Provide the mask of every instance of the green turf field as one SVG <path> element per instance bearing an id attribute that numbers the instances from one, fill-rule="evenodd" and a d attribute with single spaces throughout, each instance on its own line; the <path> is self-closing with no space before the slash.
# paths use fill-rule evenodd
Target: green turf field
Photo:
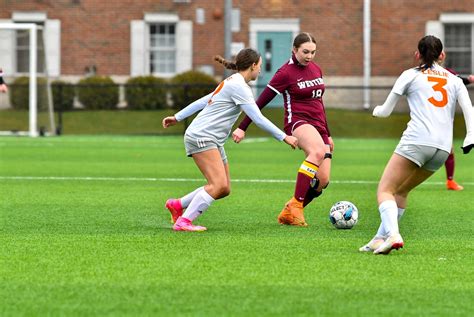
<path id="1" fill-rule="evenodd" d="M 370 239 L 378 227 L 379 219 L 375 197 L 377 182 L 397 139 L 335 139 L 332 180 L 326 192 L 306 209 L 307 228 L 296 228 L 277 225 L 276 217 L 293 192 L 293 181 L 304 154 L 271 139 L 253 139 L 238 145 L 229 142 L 226 147 L 233 181 L 231 196 L 217 202 L 195 223 L 207 226 L 209 231 L 201 233 L 172 232 L 168 215 L 163 206 L 167 198 L 183 195 L 204 183 L 191 159 L 185 156 L 181 137 L 119 137 L 66 136 L 57 138 L 0 138 L 0 316 L 282 316 L 467 316 L 473 313 L 474 283 L 474 241 L 473 230 L 474 154 L 462 155 L 459 150 L 460 140 L 456 141 L 456 178 L 466 189 L 460 193 L 444 190 L 444 168 L 412 193 L 401 227 L 406 247 L 385 257 L 359 253 L 358 248 Z M 350 200 L 356 204 L 360 213 L 359 223 L 351 230 L 335 230 L 328 221 L 328 210 L 337 200 Z"/>

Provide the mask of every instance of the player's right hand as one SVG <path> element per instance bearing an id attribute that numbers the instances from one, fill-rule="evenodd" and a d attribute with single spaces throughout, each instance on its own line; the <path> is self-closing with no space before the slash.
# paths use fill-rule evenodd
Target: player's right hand
<path id="1" fill-rule="evenodd" d="M 287 144 L 291 146 L 295 150 L 298 145 L 298 139 L 296 137 L 290 136 L 287 135 L 284 139 L 283 141 Z"/>
<path id="2" fill-rule="evenodd" d="M 474 75 L 469 75 L 468 78 L 468 80 L 470 83 L 474 83 Z"/>
<path id="3" fill-rule="evenodd" d="M 245 137 L 245 131 L 239 128 L 236 128 L 232 134 L 232 138 L 235 143 L 240 143 Z"/>
<path id="4" fill-rule="evenodd" d="M 178 122 L 175 116 L 168 116 L 170 117 L 166 117 L 162 120 L 162 124 L 164 128 L 168 128 L 170 126 L 174 125 Z"/>
<path id="5" fill-rule="evenodd" d="M 372 116 L 375 117 L 379 117 L 380 115 L 381 110 L 382 106 L 378 105 L 373 109 Z"/>

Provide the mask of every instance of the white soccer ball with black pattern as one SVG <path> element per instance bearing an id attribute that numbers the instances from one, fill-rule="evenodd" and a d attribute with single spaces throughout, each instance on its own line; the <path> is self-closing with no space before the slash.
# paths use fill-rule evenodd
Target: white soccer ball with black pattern
<path id="1" fill-rule="evenodd" d="M 352 203 L 348 201 L 339 201 L 334 204 L 330 210 L 329 215 L 329 219 L 336 229 L 350 229 L 357 224 L 358 218 L 358 210 L 356 206 Z"/>

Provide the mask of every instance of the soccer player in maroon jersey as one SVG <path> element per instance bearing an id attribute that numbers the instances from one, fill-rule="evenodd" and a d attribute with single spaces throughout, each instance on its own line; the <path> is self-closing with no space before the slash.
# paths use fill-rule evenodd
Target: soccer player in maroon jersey
<path id="1" fill-rule="evenodd" d="M 446 188 L 449 190 L 459 191 L 464 189 L 464 187 L 458 184 L 454 179 L 454 173 L 455 165 L 454 152 L 452 148 L 451 151 L 445 163 L 446 175 L 447 175 Z M 473 82 L 474 82 L 474 75 L 470 75 L 467 77 L 460 76 L 457 72 L 452 69 L 448 68 L 446 68 L 448 71 L 461 78 L 463 82 L 466 86 Z M 440 62 L 443 62 L 446 56 L 446 54 L 444 54 L 443 61 Z"/>
<path id="2" fill-rule="evenodd" d="M 295 136 L 299 141 L 298 146 L 304 151 L 306 156 L 298 170 L 295 187 L 294 195 L 285 205 L 278 217 L 279 224 L 301 226 L 307 226 L 304 216 L 304 207 L 316 197 L 320 196 L 323 189 L 327 187 L 329 181 L 332 153 L 334 145 L 328 128 L 324 106 L 322 98 L 325 88 L 321 69 L 313 60 L 316 53 L 316 41 L 310 33 L 301 33 L 294 37 L 292 55 L 288 62 L 280 67 L 256 101 L 260 109 L 264 107 L 278 94 L 282 94 L 284 101 L 284 129 L 287 134 Z M 238 143 L 245 137 L 245 130 L 252 121 L 246 116 L 233 134 L 233 140 Z"/>

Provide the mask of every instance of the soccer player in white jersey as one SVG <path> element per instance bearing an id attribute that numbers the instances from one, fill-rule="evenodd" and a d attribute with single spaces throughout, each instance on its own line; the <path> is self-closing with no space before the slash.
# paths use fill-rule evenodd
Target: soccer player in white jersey
<path id="1" fill-rule="evenodd" d="M 0 69 L 0 92 L 5 93 L 8 91 L 8 88 L 6 84 L 3 79 L 3 71 L 4 70 Z"/>
<path id="2" fill-rule="evenodd" d="M 213 92 L 192 103 L 174 115 L 164 118 L 162 123 L 164 128 L 171 126 L 200 110 L 202 110 L 191 123 L 185 133 L 184 140 L 187 155 L 192 157 L 208 183 L 179 199 L 168 199 L 165 206 L 170 211 L 174 224 L 173 229 L 177 231 L 205 231 L 205 227 L 191 224 L 194 220 L 210 207 L 213 201 L 227 196 L 230 192 L 230 178 L 228 162 L 224 148 L 224 144 L 230 134 L 231 128 L 239 116 L 242 110 L 261 128 L 273 135 L 278 140 L 283 141 L 294 149 L 297 145 L 297 138 L 287 135 L 263 116 L 255 102 L 251 89 L 248 82 L 256 79 L 260 72 L 262 60 L 260 54 L 253 49 L 247 48 L 242 50 L 237 54 L 235 63 L 228 61 L 219 56 L 214 59 L 229 69 L 238 71 L 221 82 Z"/>
<path id="3" fill-rule="evenodd" d="M 373 117 L 388 117 L 402 94 L 407 96 L 411 119 L 385 169 L 378 186 L 377 197 L 381 219 L 381 224 L 375 236 L 370 242 L 359 249 L 363 252 L 372 252 L 376 254 L 388 254 L 391 250 L 403 247 L 404 242 L 400 234 L 398 221 L 405 211 L 409 192 L 424 181 L 443 165 L 451 150 L 453 134 L 453 125 L 456 103 L 460 105 L 464 115 L 467 133 L 462 147 L 464 154 L 468 153 L 474 145 L 474 113 L 469 95 L 466 88 L 461 79 L 439 65 L 438 61 L 443 58 L 443 45 L 439 39 L 430 35 L 422 38 L 419 42 L 415 56 L 420 63 L 418 67 L 406 70 L 399 77 L 383 105 L 375 107 L 373 111 Z"/>

